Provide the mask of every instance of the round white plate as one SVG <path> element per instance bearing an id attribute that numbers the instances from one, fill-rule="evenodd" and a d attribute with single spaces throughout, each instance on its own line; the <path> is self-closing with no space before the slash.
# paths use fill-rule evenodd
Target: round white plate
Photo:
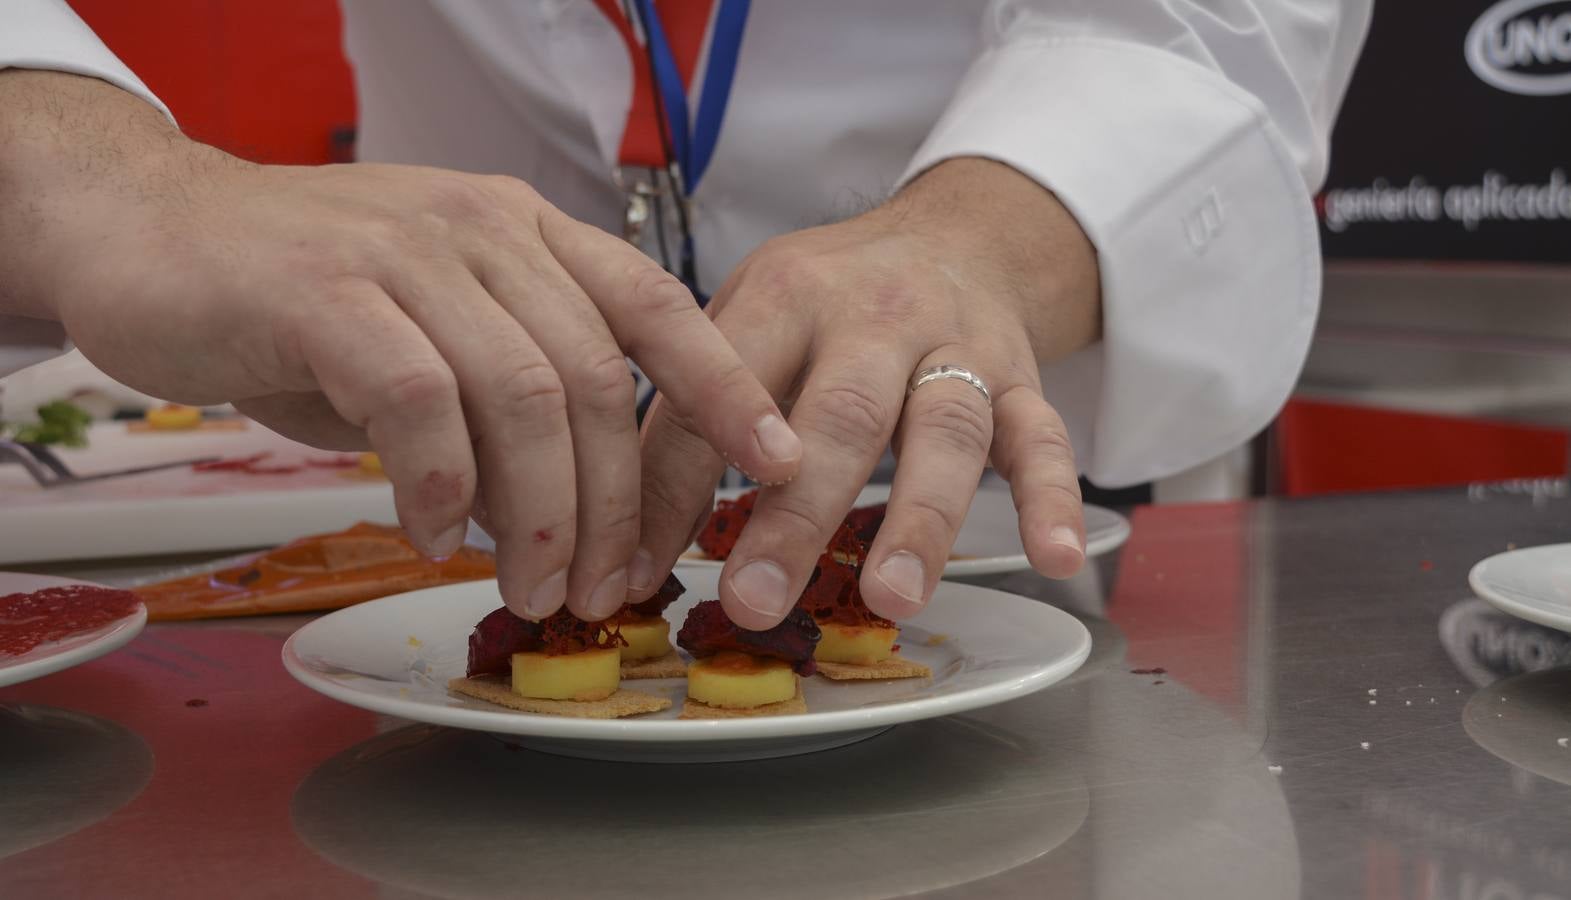
<path id="1" fill-rule="evenodd" d="M 1030 566 L 1019 533 L 1018 516 L 1007 488 L 982 487 L 975 496 L 943 572 L 948 577 L 994 574 L 1028 570 Z M 1107 553 L 1122 545 L 1130 535 L 1130 525 L 1127 519 L 1115 511 L 1088 503 L 1084 508 L 1084 520 L 1087 542 L 1087 558 Z M 869 485 L 860 493 L 855 505 L 859 507 L 887 502 L 890 492 L 889 484 Z M 701 558 L 702 551 L 694 544 L 683 558 L 684 565 L 720 568 L 724 562 Z M 718 499 L 733 499 L 746 489 L 726 489 L 717 492 Z"/>
<path id="2" fill-rule="evenodd" d="M 1517 549 L 1492 556 L 1475 565 L 1469 575 L 1469 583 L 1477 595 L 1497 608 L 1520 618 L 1563 631 L 1571 632 L 1571 543 Z"/>
<path id="3" fill-rule="evenodd" d="M 32 680 L 94 659 L 119 648 L 134 638 L 143 628 L 147 619 L 146 608 L 140 605 L 131 615 L 92 630 L 72 635 L 60 641 L 45 643 L 20 656 L 0 656 L 0 687 Z M 16 573 L 0 573 L 0 596 L 16 593 L 26 593 L 46 588 L 89 583 L 60 578 Z"/>
<path id="4" fill-rule="evenodd" d="M 837 684 L 818 677 L 803 680 L 807 714 L 724 720 L 677 720 L 685 690 L 684 679 L 628 681 L 624 687 L 667 696 L 673 708 L 643 717 L 611 720 L 578 719 L 521 713 L 447 692 L 446 682 L 465 673 L 468 638 L 476 622 L 501 604 L 494 580 L 446 586 L 402 594 L 343 609 L 305 625 L 286 642 L 282 654 L 286 669 L 308 687 L 348 704 L 417 721 L 519 736 L 518 743 L 549 752 L 594 758 L 684 762 L 763 758 L 827 749 L 867 738 L 893 725 L 962 712 L 1025 696 L 1069 676 L 1086 660 L 1092 643 L 1085 627 L 1068 613 L 1023 597 L 965 585 L 941 583 L 927 609 L 902 624 L 901 654 L 931 667 L 933 678 Z M 689 591 L 665 613 L 677 625 L 697 601 L 716 596 L 717 570 L 678 566 L 677 573 Z"/>

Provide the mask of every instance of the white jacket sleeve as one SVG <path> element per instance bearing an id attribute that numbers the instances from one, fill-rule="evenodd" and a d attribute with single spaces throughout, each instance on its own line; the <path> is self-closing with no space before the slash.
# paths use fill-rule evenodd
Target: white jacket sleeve
<path id="1" fill-rule="evenodd" d="M 1368 24 L 1372 0 L 997 0 L 984 21 L 984 49 L 906 172 L 907 179 L 947 158 L 976 155 L 1005 162 L 1053 190 L 1097 247 L 1103 294 L 1103 338 L 1098 344 L 1042 370 L 1045 392 L 1067 421 L 1084 474 L 1104 486 L 1120 486 L 1169 475 L 1221 455 L 1265 427 L 1287 397 L 1306 357 L 1319 302 L 1320 276 L 1318 237 L 1310 196 L 1325 175 L 1329 131 Z"/>
<path id="2" fill-rule="evenodd" d="M 168 115 L 168 110 L 145 86 L 99 39 L 62 0 L 5 0 L 0 7 L 0 69 L 19 68 L 56 70 L 99 78 L 139 96 Z M 0 315 L 0 376 L 60 353 L 66 346 L 64 331 L 55 323 Z"/>

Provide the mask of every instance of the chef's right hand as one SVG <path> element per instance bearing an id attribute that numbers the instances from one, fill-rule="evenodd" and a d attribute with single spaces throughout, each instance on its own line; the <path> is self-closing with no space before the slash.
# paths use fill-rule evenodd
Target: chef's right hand
<path id="1" fill-rule="evenodd" d="M 393 484 L 399 519 L 419 548 L 438 557 L 458 550 L 472 506 L 497 541 L 500 590 L 510 609 L 534 619 L 566 605 L 583 618 L 603 619 L 627 600 L 628 568 L 639 538 L 639 452 L 632 379 L 623 355 L 632 357 L 717 450 L 763 481 L 785 481 L 797 472 L 802 446 L 772 400 L 678 281 L 623 241 L 561 213 L 520 180 L 378 164 L 301 168 L 252 165 L 182 137 L 152 107 L 102 82 L 61 73 L 0 71 L 0 238 L 0 311 L 58 319 L 84 354 L 110 375 L 148 394 L 190 404 L 229 402 L 284 435 L 329 449 L 376 449 Z"/>

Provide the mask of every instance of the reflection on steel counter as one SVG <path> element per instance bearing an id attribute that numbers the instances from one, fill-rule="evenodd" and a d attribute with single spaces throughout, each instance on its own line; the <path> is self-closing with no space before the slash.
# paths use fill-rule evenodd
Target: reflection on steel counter
<path id="1" fill-rule="evenodd" d="M 0 704 L 0 824 L 0 859 L 65 837 L 107 817 L 132 800 L 147 783 L 153 772 L 153 753 L 138 736 L 109 720 L 53 707 Z"/>
<path id="2" fill-rule="evenodd" d="M 848 748 L 778 760 L 682 766 L 592 762 L 509 748 L 489 736 L 433 729 L 344 707 L 291 681 L 278 666 L 281 639 L 305 617 L 155 625 L 120 653 L 0 693 L 0 703 L 69 708 L 120 724 L 152 748 L 158 769 L 139 795 L 99 824 L 0 860 L 0 892 L 31 896 L 476 896 L 477 892 L 653 897 L 885 897 L 918 890 L 930 898 L 1212 899 L 1217 897 L 1487 900 L 1565 898 L 1571 877 L 1571 745 L 1571 668 L 1560 661 L 1566 638 L 1462 604 L 1472 564 L 1507 547 L 1564 540 L 1571 531 L 1571 500 L 1563 492 L 1445 491 L 1142 510 L 1122 552 L 1095 560 L 1095 576 L 1065 587 L 1023 574 L 982 581 L 1078 609 L 1096 637 L 1092 660 L 1077 676 L 1040 693 L 961 716 L 906 725 Z M 1498 683 L 1495 676 L 1560 662 Z"/>

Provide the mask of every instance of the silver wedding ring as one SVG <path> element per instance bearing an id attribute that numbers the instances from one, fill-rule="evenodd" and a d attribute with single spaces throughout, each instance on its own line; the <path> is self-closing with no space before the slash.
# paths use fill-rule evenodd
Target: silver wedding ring
<path id="1" fill-rule="evenodd" d="M 978 376 L 969 370 L 959 366 L 949 365 L 938 365 L 918 371 L 913 377 L 908 390 L 913 392 L 925 384 L 944 379 L 956 379 L 966 382 L 980 392 L 986 402 L 991 405 L 990 393 L 984 381 Z"/>

